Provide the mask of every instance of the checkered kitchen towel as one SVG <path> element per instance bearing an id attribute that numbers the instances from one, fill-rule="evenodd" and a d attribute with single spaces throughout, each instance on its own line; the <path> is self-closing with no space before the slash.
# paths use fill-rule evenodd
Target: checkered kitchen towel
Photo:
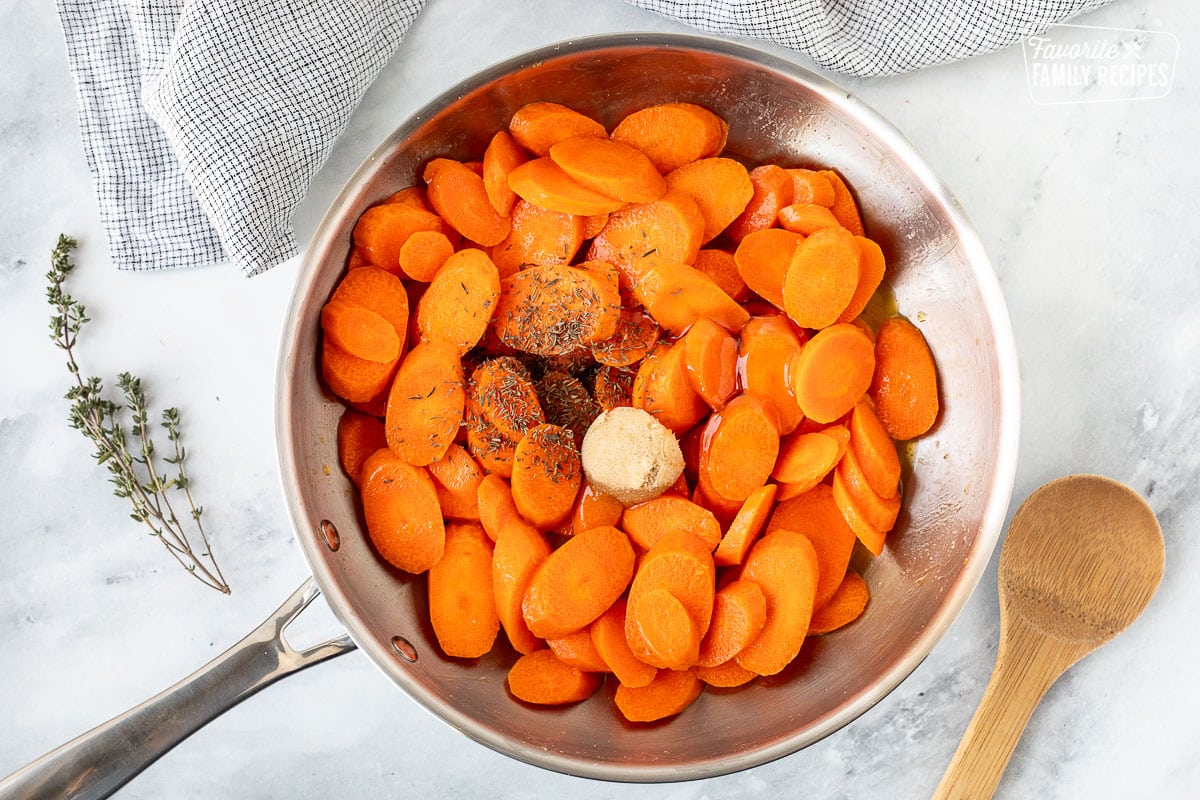
<path id="1" fill-rule="evenodd" d="M 57 0 L 77 93 L 82 134 L 113 262 L 124 269 L 151 269 L 233 261 L 251 276 L 286 260 L 298 251 L 290 219 L 357 103 L 400 42 L 424 0 Z M 628 0 L 713 33 L 762 38 L 802 51 L 830 70 L 865 76 L 896 73 L 996 50 L 1110 0 L 810 0 Z"/>

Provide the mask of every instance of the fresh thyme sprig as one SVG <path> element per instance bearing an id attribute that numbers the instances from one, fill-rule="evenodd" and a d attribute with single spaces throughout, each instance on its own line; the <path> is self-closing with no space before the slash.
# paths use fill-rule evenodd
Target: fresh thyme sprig
<path id="1" fill-rule="evenodd" d="M 50 321 L 51 340 L 66 353 L 67 367 L 75 382 L 65 395 L 71 403 L 68 421 L 94 444 L 96 462 L 108 469 L 115 496 L 129 500 L 132 506 L 132 519 L 147 526 L 150 532 L 185 570 L 206 585 L 228 595 L 231 591 L 216 562 L 201 521 L 203 508 L 194 503 L 185 466 L 186 451 L 182 444 L 179 410 L 171 407 L 163 411 L 161 426 L 167 430 L 168 453 L 161 457 L 156 451 L 145 395 L 140 379 L 125 371 L 116 380 L 123 400 L 119 403 L 105 396 L 103 382 L 97 377 L 83 377 L 74 354 L 80 331 L 89 320 L 85 307 L 64 290 L 64 283 L 75 267 L 70 256 L 77 240 L 61 234 L 52 252 L 47 298 L 54 311 Z M 172 497 L 187 504 L 190 526 L 181 521 L 172 504 Z M 187 528 L 193 528 L 199 550 L 193 547 Z M 128 428 L 124 415 L 129 414 Z"/>

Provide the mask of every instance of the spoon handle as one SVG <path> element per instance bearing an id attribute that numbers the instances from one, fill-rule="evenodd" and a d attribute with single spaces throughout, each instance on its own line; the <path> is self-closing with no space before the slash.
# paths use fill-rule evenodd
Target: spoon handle
<path id="1" fill-rule="evenodd" d="M 1007 621 L 1008 632 L 1003 632 L 993 672 L 979 705 L 940 783 L 934 793 L 933 800 L 980 800 L 992 796 L 1034 709 L 1046 691 L 1061 674 L 1082 655 L 1074 645 L 1043 638 L 1019 619 L 1010 617 Z"/>

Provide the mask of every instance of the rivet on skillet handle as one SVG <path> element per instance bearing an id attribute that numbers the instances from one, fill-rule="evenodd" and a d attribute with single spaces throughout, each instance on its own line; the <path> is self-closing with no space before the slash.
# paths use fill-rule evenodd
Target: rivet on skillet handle
<path id="1" fill-rule="evenodd" d="M 268 619 L 234 646 L 186 678 L 134 708 L 63 745 L 0 781 L 0 800 L 30 800 L 34 798 L 106 798 L 200 727 L 246 698 L 287 675 L 356 648 L 348 634 L 302 650 L 294 650 L 283 638 L 284 630 L 320 592 L 310 577 Z"/>

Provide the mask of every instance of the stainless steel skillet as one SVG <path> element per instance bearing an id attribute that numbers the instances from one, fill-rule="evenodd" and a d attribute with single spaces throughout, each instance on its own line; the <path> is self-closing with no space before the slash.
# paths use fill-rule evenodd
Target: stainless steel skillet
<path id="1" fill-rule="evenodd" d="M 1001 293 L 979 241 L 952 196 L 893 127 L 838 86 L 783 59 L 741 45 L 697 36 L 633 34 L 596 37 L 551 46 L 492 67 L 443 94 L 399 127 L 354 174 L 316 231 L 303 263 L 283 337 L 277 377 L 277 438 L 283 488 L 312 576 L 264 625 L 191 677 L 0 782 L 0 797 L 106 797 L 197 728 L 276 679 L 357 647 L 416 701 L 472 739 L 530 764 L 575 775 L 618 781 L 668 781 L 699 778 L 741 770 L 795 752 L 853 721 L 902 681 L 932 649 L 972 592 L 995 548 L 1012 491 L 1019 427 L 1019 390 L 1015 349 Z M 633 109 L 671 99 L 706 104 L 730 122 L 729 149 L 751 161 L 836 166 L 855 188 L 871 235 L 883 246 L 897 306 L 918 322 L 940 363 L 944 408 L 936 429 L 910 448 L 905 512 L 883 556 L 854 558 L 872 589 L 871 608 L 855 625 L 809 643 L 793 668 L 735 692 L 709 691 L 681 716 L 649 726 L 622 723 L 605 694 L 564 710 L 533 709 L 509 697 L 503 679 L 513 655 L 502 648 L 475 662 L 441 657 L 424 616 L 423 580 L 398 573 L 376 557 L 363 536 L 351 485 L 339 470 L 334 432 L 341 407 L 320 384 L 317 314 L 345 265 L 353 222 L 366 206 L 416 180 L 420 166 L 431 156 L 475 157 L 518 106 L 535 99 L 560 101 L 611 125 Z M 297 652 L 284 639 L 285 626 L 321 592 L 348 633 L 325 644 Z"/>

